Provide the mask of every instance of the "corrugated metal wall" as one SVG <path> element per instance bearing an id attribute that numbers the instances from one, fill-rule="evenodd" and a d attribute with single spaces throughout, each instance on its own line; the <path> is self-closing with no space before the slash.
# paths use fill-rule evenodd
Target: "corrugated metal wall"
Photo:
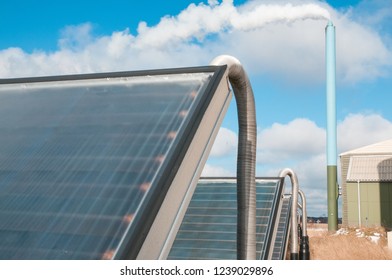
<path id="1" fill-rule="evenodd" d="M 362 227 L 373 227 L 381 225 L 381 218 L 380 191 L 380 184 L 377 182 L 361 182 L 358 184 L 357 182 L 347 182 L 347 191 L 348 197 L 347 201 L 348 215 L 348 226 L 352 226 L 355 227 L 359 225 Z M 360 195 L 360 208 L 358 205 L 358 186 L 359 184 Z M 359 224 L 359 217 L 362 220 Z M 359 211 L 361 212 L 359 216 Z"/>
<path id="2" fill-rule="evenodd" d="M 361 204 L 358 208 L 358 181 L 347 182 L 347 176 L 349 171 L 350 159 L 358 154 L 345 154 L 340 156 L 341 168 L 342 206 L 342 226 L 359 226 L 359 217 L 361 217 L 361 226 L 365 227 L 382 226 L 388 228 L 392 228 L 392 182 L 369 181 L 369 180 L 359 182 Z M 359 216 L 359 208 L 361 212 Z"/>

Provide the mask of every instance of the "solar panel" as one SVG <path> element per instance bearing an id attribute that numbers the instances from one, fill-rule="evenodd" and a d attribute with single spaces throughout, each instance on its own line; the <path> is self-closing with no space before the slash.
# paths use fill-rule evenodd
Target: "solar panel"
<path id="1" fill-rule="evenodd" d="M 170 259 L 237 259 L 237 187 L 236 180 L 227 178 L 224 179 L 214 178 L 200 180 L 188 208 L 168 257 Z M 273 178 L 257 178 L 256 183 L 256 245 L 257 259 L 263 259 L 267 256 L 267 251 L 272 234 L 277 204 L 283 187 L 281 179 Z"/>
<path id="2" fill-rule="evenodd" d="M 87 75 L 0 80 L 0 128 L 2 133 L 0 139 L 0 259 L 107 259 L 136 257 L 178 170 L 225 71 L 225 67 L 212 66 L 170 70 L 114 73 Z"/>

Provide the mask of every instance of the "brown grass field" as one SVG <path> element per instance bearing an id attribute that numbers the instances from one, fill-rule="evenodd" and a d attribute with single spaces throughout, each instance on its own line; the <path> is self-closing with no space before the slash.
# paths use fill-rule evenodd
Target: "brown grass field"
<path id="1" fill-rule="evenodd" d="M 326 224 L 308 224 L 308 231 L 310 251 L 310 259 L 313 260 L 392 260 L 392 250 L 388 250 L 387 232 L 382 228 L 364 228 L 360 229 L 350 228 L 340 228 L 337 233 L 329 233 Z"/>

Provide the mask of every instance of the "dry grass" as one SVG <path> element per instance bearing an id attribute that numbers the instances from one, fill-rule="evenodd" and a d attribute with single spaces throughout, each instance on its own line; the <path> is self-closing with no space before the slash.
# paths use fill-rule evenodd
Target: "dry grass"
<path id="1" fill-rule="evenodd" d="M 337 233 L 333 234 L 328 232 L 326 224 L 308 224 L 308 231 L 310 247 L 310 255 L 312 260 L 392 260 L 392 251 L 388 250 L 387 235 L 383 228 L 369 228 L 365 229 L 345 228 L 341 228 Z"/>

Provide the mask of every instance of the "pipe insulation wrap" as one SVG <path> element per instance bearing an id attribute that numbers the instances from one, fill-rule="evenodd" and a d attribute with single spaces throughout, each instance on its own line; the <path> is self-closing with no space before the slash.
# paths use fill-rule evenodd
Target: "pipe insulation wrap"
<path id="1" fill-rule="evenodd" d="M 307 214 L 306 203 L 306 199 L 305 195 L 303 191 L 299 189 L 298 192 L 299 196 L 301 197 L 302 205 L 302 225 L 303 229 L 302 234 L 303 237 L 307 236 Z"/>
<path id="2" fill-rule="evenodd" d="M 238 141 L 237 170 L 237 203 L 238 207 L 237 224 L 237 258 L 240 259 L 252 260 L 256 259 L 256 189 L 255 176 L 256 154 L 257 130 L 255 105 L 253 91 L 248 77 L 242 65 L 236 58 L 226 55 L 222 55 L 215 58 L 210 65 L 227 65 L 228 69 L 228 79 L 233 90 L 237 106 L 239 130 Z"/>
<path id="3" fill-rule="evenodd" d="M 302 236 L 300 237 L 299 252 L 299 259 L 302 260 L 308 260 L 310 259 L 310 255 L 309 238 L 307 234 L 307 217 L 306 202 L 306 198 L 304 192 L 300 189 L 299 188 L 298 193 L 302 201 L 302 205 L 298 204 L 302 210 Z"/>

